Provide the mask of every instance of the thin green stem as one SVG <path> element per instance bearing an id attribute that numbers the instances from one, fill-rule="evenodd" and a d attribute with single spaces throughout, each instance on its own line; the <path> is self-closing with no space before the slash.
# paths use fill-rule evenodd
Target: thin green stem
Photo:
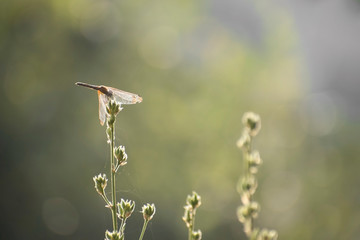
<path id="1" fill-rule="evenodd" d="M 107 206 L 111 206 L 111 202 L 110 202 L 104 192 L 104 195 L 101 195 L 105 202 L 106 202 Z M 111 211 L 112 211 L 112 210 L 111 209 Z"/>
<path id="2" fill-rule="evenodd" d="M 111 131 L 111 136 L 110 149 L 110 153 L 111 159 L 110 157 L 111 165 L 111 176 L 112 194 L 112 206 L 111 204 L 112 213 L 113 231 L 116 231 L 117 229 L 117 225 L 116 206 L 116 189 L 115 178 L 115 174 L 114 151 L 114 125 L 112 125 L 111 127 L 110 125 Z"/>
<path id="3" fill-rule="evenodd" d="M 196 212 L 196 209 L 197 208 L 193 209 L 193 215 L 191 227 L 191 236 L 193 231 L 194 231 L 195 219 Z"/>
<path id="4" fill-rule="evenodd" d="M 246 178 L 250 178 L 252 174 L 250 170 L 249 155 L 250 153 L 251 155 L 251 142 L 252 138 L 250 136 L 250 141 L 248 147 L 243 151 L 244 167 L 244 176 L 245 174 Z M 245 232 L 249 239 L 251 238 L 253 231 L 254 220 L 252 216 L 251 215 L 249 222 L 250 227 L 249 225 L 250 232 Z M 248 197 L 249 203 L 253 202 L 252 201 L 252 194 L 249 194 Z"/>
<path id="5" fill-rule="evenodd" d="M 190 223 L 188 234 L 188 240 L 192 240 L 193 238 L 192 239 L 192 234 L 194 230 L 195 221 L 196 209 L 193 209 L 192 212 L 191 225 Z"/>
<path id="6" fill-rule="evenodd" d="M 126 221 L 127 218 L 123 219 L 121 219 L 121 223 L 119 229 L 119 233 L 120 231 L 121 235 L 124 235 L 124 233 Z"/>
<path id="7" fill-rule="evenodd" d="M 141 234 L 139 238 L 139 240 L 142 240 L 146 229 L 147 227 L 148 221 L 146 220 L 144 220 L 144 222 Z"/>
<path id="8" fill-rule="evenodd" d="M 188 240 L 192 240 L 192 232 L 191 227 L 189 227 L 188 232 Z"/>
<path id="9" fill-rule="evenodd" d="M 244 161 L 246 162 L 246 166 L 245 170 L 246 172 L 246 176 L 248 176 L 248 178 L 251 174 L 252 175 L 250 171 L 250 165 L 248 156 L 251 154 L 251 143 L 252 139 L 250 136 L 250 141 L 248 146 L 244 152 Z"/>
<path id="10" fill-rule="evenodd" d="M 250 234 L 249 238 L 250 238 L 253 232 L 254 228 L 254 220 L 252 216 L 250 219 Z M 250 165 L 248 157 L 247 159 L 247 164 L 248 162 L 247 166 L 248 176 L 250 177 L 252 174 L 250 170 Z M 248 149 L 248 155 L 251 154 L 251 147 L 252 139 L 250 136 L 250 141 Z M 252 194 L 250 194 L 249 197 L 249 201 L 252 202 Z"/>

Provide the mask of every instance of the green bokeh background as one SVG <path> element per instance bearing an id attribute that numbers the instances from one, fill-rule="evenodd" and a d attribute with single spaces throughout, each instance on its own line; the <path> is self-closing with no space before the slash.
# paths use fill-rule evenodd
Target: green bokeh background
<path id="1" fill-rule="evenodd" d="M 99 125 L 96 92 L 74 86 L 77 81 L 108 85 L 143 96 L 143 103 L 124 107 L 116 122 L 116 143 L 125 145 L 129 160 L 118 176 L 118 197 L 135 200 L 138 212 L 146 202 L 155 203 L 157 212 L 145 235 L 145 239 L 187 239 L 185 224 L 181 220 L 186 197 L 193 189 L 201 195 L 203 203 L 198 212 L 195 228 L 202 229 L 204 239 L 246 239 L 234 212 L 241 201 L 236 191 L 236 183 L 242 171 L 241 153 L 235 144 L 242 131 L 241 118 L 243 113 L 250 110 L 260 114 L 262 121 L 262 132 L 255 138 L 254 147 L 259 150 L 264 162 L 259 171 L 259 187 L 255 197 L 260 202 L 261 212 L 256 225 L 278 230 L 281 239 L 358 239 L 360 231 L 359 192 L 359 165 L 358 122 L 347 115 L 340 101 L 326 93 L 312 93 L 301 51 L 298 47 L 298 36 L 290 13 L 268 1 L 252 1 L 249 9 L 259 26 L 250 26 L 236 21 L 231 24 L 252 28 L 249 34 L 237 32 L 216 18 L 210 8 L 210 1 L 180 1 L 36 0 L 31 1 L 7 0 L 0 2 L 0 91 L 1 123 L 0 128 L 1 186 L 1 239 L 103 239 L 105 230 L 111 228 L 111 217 L 102 200 L 94 190 L 92 177 L 109 169 L 109 152 L 104 127 Z M 137 212 L 128 222 L 126 231 L 127 239 L 137 239 L 142 225 L 141 213 Z"/>

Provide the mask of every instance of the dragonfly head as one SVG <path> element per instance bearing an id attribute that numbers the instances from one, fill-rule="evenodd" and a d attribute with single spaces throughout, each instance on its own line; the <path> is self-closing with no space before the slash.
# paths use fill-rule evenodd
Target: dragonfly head
<path id="1" fill-rule="evenodd" d="M 113 95 L 112 91 L 106 87 L 104 86 L 100 86 L 98 90 L 99 91 L 107 96 L 111 98 Z"/>

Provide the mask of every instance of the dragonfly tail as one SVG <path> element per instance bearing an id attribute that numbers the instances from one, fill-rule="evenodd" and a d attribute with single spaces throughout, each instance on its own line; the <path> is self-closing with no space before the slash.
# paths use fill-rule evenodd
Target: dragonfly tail
<path id="1" fill-rule="evenodd" d="M 85 83 L 79 82 L 74 83 L 79 86 L 81 86 L 93 89 L 95 90 L 99 90 L 101 88 L 99 86 Z"/>

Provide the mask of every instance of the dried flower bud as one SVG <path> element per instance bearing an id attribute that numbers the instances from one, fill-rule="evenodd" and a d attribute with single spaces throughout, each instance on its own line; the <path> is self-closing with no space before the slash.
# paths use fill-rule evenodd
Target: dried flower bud
<path id="1" fill-rule="evenodd" d="M 259 165 L 263 164 L 262 163 L 262 160 L 258 151 L 254 151 L 247 155 L 247 157 L 249 166 L 249 171 L 253 174 L 257 173 Z"/>
<path id="2" fill-rule="evenodd" d="M 134 201 L 121 199 L 121 202 L 119 203 L 117 203 L 118 211 L 118 216 L 120 219 L 124 219 L 130 217 L 133 212 L 135 208 L 135 203 Z"/>
<path id="3" fill-rule="evenodd" d="M 274 230 L 270 230 L 270 231 L 266 229 L 263 229 L 258 236 L 257 240 L 277 240 L 278 238 L 278 233 Z"/>
<path id="4" fill-rule="evenodd" d="M 238 206 L 237 212 L 237 216 L 239 221 L 243 223 L 245 222 L 248 217 L 248 214 L 246 206 L 240 206 L 239 208 Z"/>
<path id="5" fill-rule="evenodd" d="M 109 126 L 113 126 L 113 124 L 114 124 L 116 119 L 115 115 L 108 115 L 107 121 L 107 125 Z"/>
<path id="6" fill-rule="evenodd" d="M 106 142 L 110 144 L 111 143 L 112 133 L 112 128 L 108 126 L 106 129 L 106 133 L 108 141 Z"/>
<path id="7" fill-rule="evenodd" d="M 188 205 L 184 207 L 185 210 L 183 218 L 182 218 L 184 222 L 185 222 L 187 227 L 190 228 L 192 223 L 193 214 L 192 213 L 192 207 Z"/>
<path id="8" fill-rule="evenodd" d="M 256 202 L 251 202 L 248 206 L 248 211 L 252 218 L 256 218 L 257 217 L 260 210 L 260 205 Z"/>
<path id="9" fill-rule="evenodd" d="M 251 136 L 255 136 L 257 135 L 261 128 L 261 120 L 259 115 L 252 112 L 246 112 L 243 116 L 242 121 L 250 135 Z"/>
<path id="10" fill-rule="evenodd" d="M 244 223 L 247 219 L 252 218 L 256 218 L 258 215 L 259 210 L 260 212 L 260 205 L 256 202 L 250 202 L 249 204 L 241 206 L 238 208 L 237 213 L 238 219 L 239 221 Z"/>
<path id="11" fill-rule="evenodd" d="M 120 147 L 115 147 L 114 152 L 114 154 L 117 160 L 117 166 L 122 166 L 126 164 L 128 162 L 126 162 L 128 157 L 127 156 L 126 152 L 125 151 L 125 147 L 123 146 L 118 146 Z"/>
<path id="12" fill-rule="evenodd" d="M 93 177 L 93 179 L 95 183 L 95 188 L 97 192 L 101 195 L 104 195 L 104 191 L 107 185 L 107 183 L 108 179 L 107 179 L 105 174 L 100 174 L 97 176 Z"/>
<path id="13" fill-rule="evenodd" d="M 237 190 L 240 194 L 247 193 L 251 195 L 253 195 L 255 192 L 257 188 L 257 181 L 255 177 L 253 176 L 248 176 L 250 177 L 245 177 L 240 180 L 239 181 L 237 186 Z"/>
<path id="14" fill-rule="evenodd" d="M 142 211 L 140 211 L 144 214 L 143 215 L 145 221 L 150 221 L 153 217 L 155 213 L 156 209 L 154 204 L 150 204 L 148 203 L 146 204 L 142 207 Z"/>
<path id="15" fill-rule="evenodd" d="M 238 140 L 236 144 L 238 148 L 246 148 L 250 145 L 251 139 L 251 138 L 248 132 L 247 131 L 243 131 L 243 133 L 239 139 Z"/>
<path id="16" fill-rule="evenodd" d="M 198 208 L 201 204 L 201 197 L 194 191 L 193 190 L 191 197 L 189 194 L 187 197 L 187 204 L 191 206 L 193 208 L 191 209 L 195 209 Z"/>
<path id="17" fill-rule="evenodd" d="M 252 230 L 252 226 L 247 226 L 250 228 L 246 229 L 249 231 L 247 231 L 250 235 L 251 233 L 250 239 L 253 240 L 257 240 L 257 237 L 259 232 L 259 228 L 253 228 Z M 245 228 L 244 229 L 245 231 Z"/>
<path id="18" fill-rule="evenodd" d="M 198 231 L 192 231 L 192 239 L 195 240 L 201 240 L 202 238 L 202 234 L 201 230 L 196 230 Z"/>
<path id="19" fill-rule="evenodd" d="M 119 235 L 121 234 L 115 230 L 112 232 L 108 232 L 110 231 L 106 230 L 105 235 L 105 240 L 122 240 L 124 239 L 123 236 Z"/>

